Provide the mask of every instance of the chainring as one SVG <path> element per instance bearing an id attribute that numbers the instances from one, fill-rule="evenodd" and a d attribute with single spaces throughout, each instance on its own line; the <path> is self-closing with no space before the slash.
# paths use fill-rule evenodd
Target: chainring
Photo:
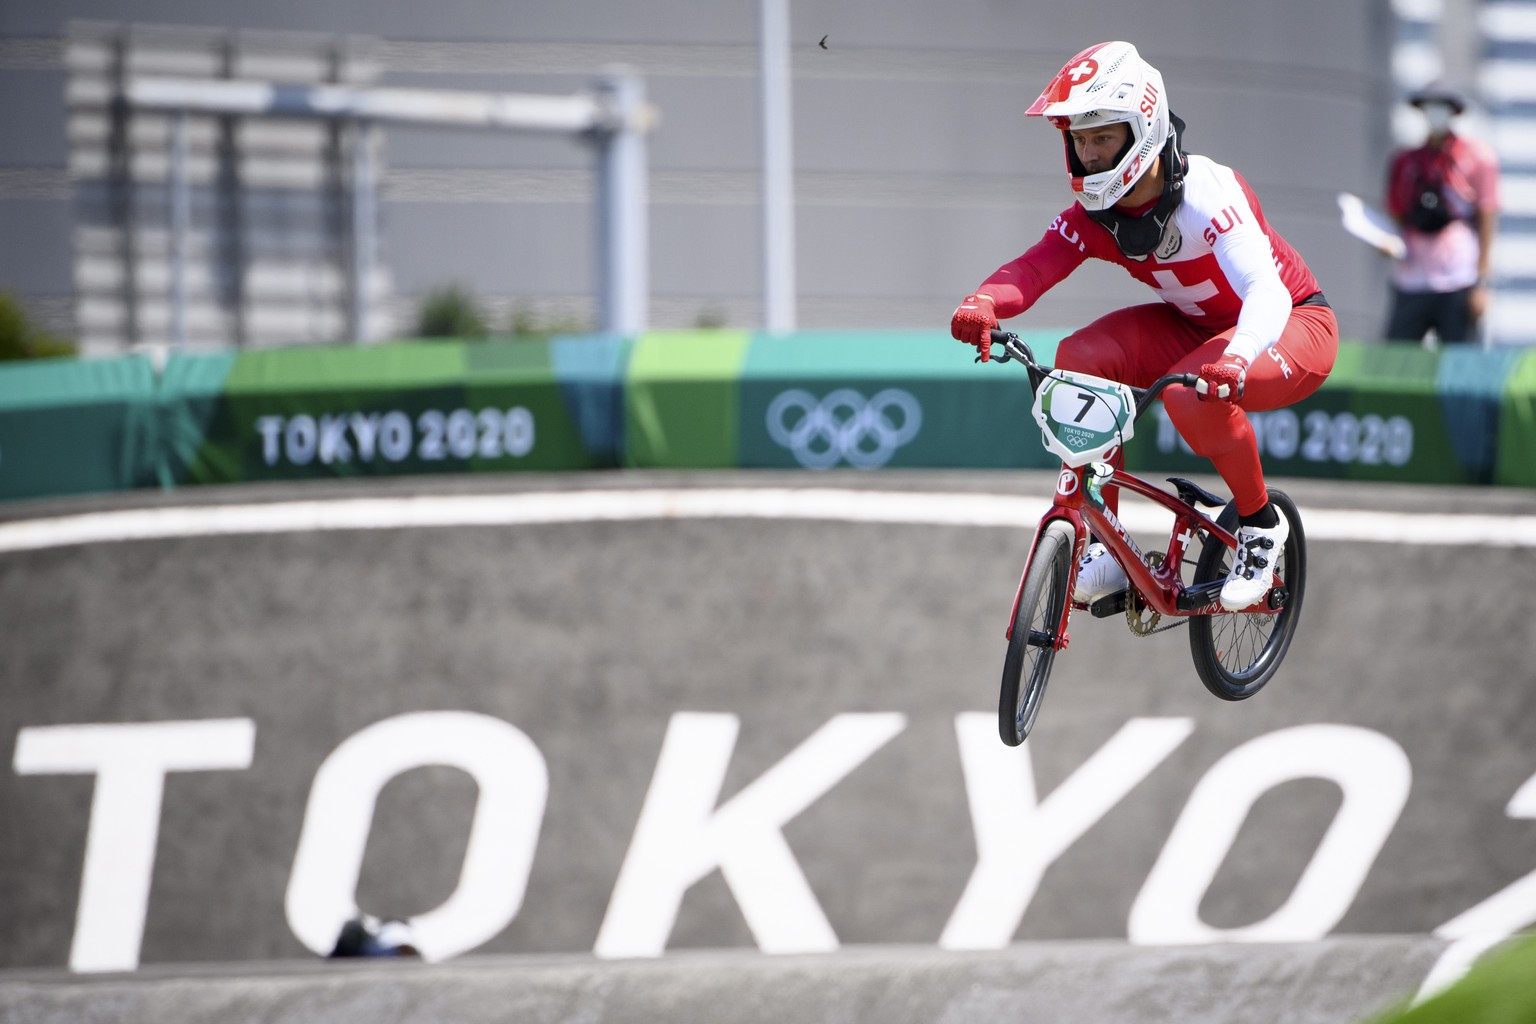
<path id="1" fill-rule="evenodd" d="M 1132 586 L 1126 594 L 1126 620 L 1131 633 L 1140 637 L 1145 637 L 1161 631 L 1158 626 L 1161 617 L 1159 613 L 1151 609 L 1147 600 Z M 1164 562 L 1164 554 L 1156 552 L 1145 554 L 1145 562 L 1155 572 Z"/>

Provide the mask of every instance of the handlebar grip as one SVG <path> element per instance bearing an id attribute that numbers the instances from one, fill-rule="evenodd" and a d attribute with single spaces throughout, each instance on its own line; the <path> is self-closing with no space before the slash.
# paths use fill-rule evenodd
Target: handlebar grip
<path id="1" fill-rule="evenodd" d="M 1009 332 L 1005 331 L 1000 328 L 992 328 L 990 331 L 990 342 L 998 344 L 1005 344 L 1009 336 Z"/>

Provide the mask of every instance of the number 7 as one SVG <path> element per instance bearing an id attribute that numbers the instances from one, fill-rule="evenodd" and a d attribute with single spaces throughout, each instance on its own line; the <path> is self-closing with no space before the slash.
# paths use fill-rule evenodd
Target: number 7
<path id="1" fill-rule="evenodd" d="M 1077 396 L 1079 400 L 1083 402 L 1083 407 L 1073 421 L 1076 423 L 1082 423 L 1097 397 L 1090 392 L 1084 391 L 1080 391 Z"/>

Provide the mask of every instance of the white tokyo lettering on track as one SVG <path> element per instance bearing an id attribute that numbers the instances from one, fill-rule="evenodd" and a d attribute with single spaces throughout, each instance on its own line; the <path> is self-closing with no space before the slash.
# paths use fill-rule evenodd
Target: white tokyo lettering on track
<path id="1" fill-rule="evenodd" d="M 1354 905 L 1407 800 L 1414 774 L 1406 753 L 1393 738 L 1364 727 L 1316 723 L 1280 729 L 1249 739 L 1209 766 L 1193 788 L 1130 910 L 1126 936 L 1132 944 L 1317 941 L 1329 935 Z M 774 765 L 722 800 L 742 721 L 733 714 L 680 712 L 671 715 L 655 770 L 592 951 L 599 957 L 647 957 L 665 954 L 688 889 L 719 870 L 762 952 L 827 953 L 841 944 L 785 834 L 785 828 L 907 729 L 907 715 L 895 712 L 837 713 Z M 521 910 L 550 795 L 548 766 L 534 741 L 511 723 L 478 712 L 412 712 L 375 722 L 345 738 L 321 763 L 313 779 L 284 903 L 292 934 L 317 954 L 329 949 L 338 924 L 356 911 L 355 896 L 380 794 L 393 779 L 422 766 L 450 767 L 468 774 L 480 789 L 457 887 L 445 902 L 411 918 L 421 952 L 429 962 L 471 951 L 502 932 Z M 191 721 L 45 725 L 18 732 L 13 768 L 21 776 L 90 774 L 95 780 L 69 967 L 78 972 L 131 971 L 139 966 L 168 774 L 252 769 L 257 725 L 250 718 Z M 960 712 L 953 720 L 977 855 L 973 872 L 938 941 L 946 949 L 1002 949 L 1012 943 L 1048 871 L 1195 733 L 1194 718 L 1135 717 L 1046 791 L 1038 789 L 1031 748 L 998 745 L 992 713 Z M 1228 863 L 1253 807 L 1281 786 L 1302 778 L 1336 785 L 1343 798 L 1283 904 L 1260 921 L 1211 925 L 1200 914 L 1208 890 Z M 1433 931 L 1449 943 L 1419 992 L 1420 998 L 1455 980 L 1478 954 L 1536 921 L 1536 873 L 1527 874 Z M 1504 810 L 1511 819 L 1536 819 L 1535 775 L 1520 786 Z"/>

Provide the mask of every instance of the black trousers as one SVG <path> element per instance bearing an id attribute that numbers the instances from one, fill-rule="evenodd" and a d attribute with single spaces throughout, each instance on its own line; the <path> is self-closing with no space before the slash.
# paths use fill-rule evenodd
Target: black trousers
<path id="1" fill-rule="evenodd" d="M 1441 343 L 1459 343 L 1473 340 L 1472 333 L 1474 325 L 1470 311 L 1471 288 L 1447 292 L 1409 292 L 1393 287 L 1391 308 L 1385 336 L 1388 340 L 1420 342 L 1432 327 Z"/>

